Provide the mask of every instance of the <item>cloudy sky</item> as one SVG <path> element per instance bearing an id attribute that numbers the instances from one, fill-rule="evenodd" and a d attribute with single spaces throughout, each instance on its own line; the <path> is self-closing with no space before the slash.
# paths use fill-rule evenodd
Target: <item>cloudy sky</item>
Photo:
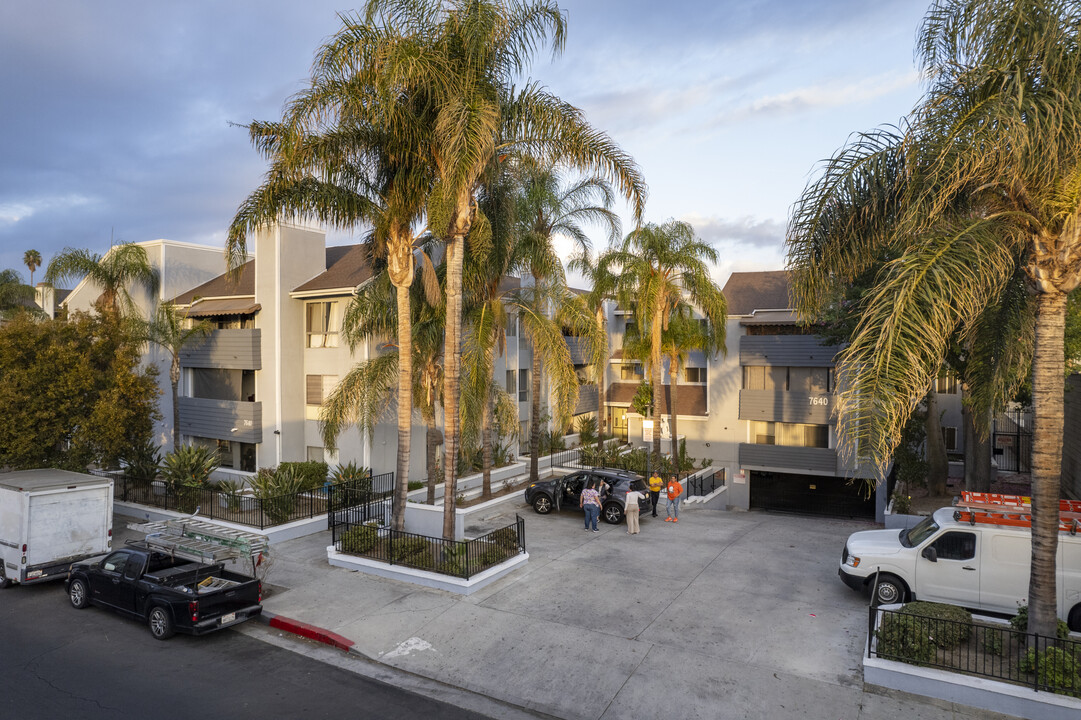
<path id="1" fill-rule="evenodd" d="M 164 3 L 124 0 L 8 0 L 0 4 L 0 267 L 28 272 L 21 259 L 33 247 L 47 260 L 67 246 L 104 253 L 112 242 L 163 238 L 221 246 L 233 212 L 260 179 L 265 166 L 235 123 L 279 117 L 283 101 L 304 85 L 316 46 L 339 27 L 338 14 L 354 7 L 323 0 L 192 0 Z M 835 151 L 852 132 L 896 122 L 912 108 L 921 93 L 911 54 L 916 30 L 928 0 L 565 0 L 569 32 L 564 55 L 540 54 L 529 75 L 584 111 L 590 122 L 612 135 L 639 162 L 650 188 L 647 220 L 684 219 L 718 248 L 722 259 L 714 274 L 722 284 L 732 271 L 783 268 L 783 233 L 788 212 L 819 162 Z M 331 244 L 354 241 L 338 233 Z"/>

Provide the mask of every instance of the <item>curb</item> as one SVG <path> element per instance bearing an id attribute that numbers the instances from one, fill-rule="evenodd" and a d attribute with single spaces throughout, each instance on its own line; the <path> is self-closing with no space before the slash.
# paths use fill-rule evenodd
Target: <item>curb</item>
<path id="1" fill-rule="evenodd" d="M 310 624 L 268 612 L 264 609 L 259 617 L 261 622 L 273 628 L 292 633 L 336 648 L 349 653 L 355 644 L 355 642 L 338 634 Z"/>

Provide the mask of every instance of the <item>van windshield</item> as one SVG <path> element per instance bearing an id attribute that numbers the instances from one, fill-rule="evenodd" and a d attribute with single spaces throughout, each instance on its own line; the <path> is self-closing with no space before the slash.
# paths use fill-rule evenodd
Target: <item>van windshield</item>
<path id="1" fill-rule="evenodd" d="M 906 547 L 913 547 L 921 543 L 940 528 L 934 521 L 930 515 L 910 529 L 901 531 L 899 538 L 902 545 Z"/>

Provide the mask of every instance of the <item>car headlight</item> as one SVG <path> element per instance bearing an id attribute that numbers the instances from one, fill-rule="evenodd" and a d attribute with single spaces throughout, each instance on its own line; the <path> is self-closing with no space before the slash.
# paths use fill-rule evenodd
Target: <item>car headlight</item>
<path id="1" fill-rule="evenodd" d="M 860 558 L 856 556 L 850 555 L 846 560 L 844 564 L 850 566 L 854 568 L 859 566 L 860 562 Z"/>

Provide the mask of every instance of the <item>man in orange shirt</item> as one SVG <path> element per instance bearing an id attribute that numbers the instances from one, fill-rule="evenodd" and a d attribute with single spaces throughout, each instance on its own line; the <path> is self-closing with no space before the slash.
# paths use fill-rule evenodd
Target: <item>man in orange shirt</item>
<path id="1" fill-rule="evenodd" d="M 680 498 L 683 492 L 683 488 L 676 475 L 672 475 L 666 487 L 667 499 L 666 510 L 667 514 L 666 521 L 673 522 L 678 522 L 678 511 Z"/>

